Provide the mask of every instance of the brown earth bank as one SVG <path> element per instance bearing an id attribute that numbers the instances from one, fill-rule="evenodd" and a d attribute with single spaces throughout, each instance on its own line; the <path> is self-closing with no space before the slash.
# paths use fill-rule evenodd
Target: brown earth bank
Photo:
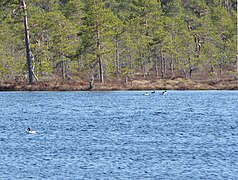
<path id="1" fill-rule="evenodd" d="M 58 81 L 53 81 L 41 82 L 43 81 L 36 82 L 32 85 L 30 85 L 26 82 L 2 82 L 0 85 L 0 91 L 104 91 L 127 90 L 238 90 L 238 79 L 214 80 L 194 80 L 179 78 L 171 80 L 171 79 L 146 80 L 134 80 L 126 84 L 126 83 L 118 81 L 109 81 L 103 84 L 99 82 L 95 82 L 93 86 L 90 89 L 90 84 L 87 82 Z"/>

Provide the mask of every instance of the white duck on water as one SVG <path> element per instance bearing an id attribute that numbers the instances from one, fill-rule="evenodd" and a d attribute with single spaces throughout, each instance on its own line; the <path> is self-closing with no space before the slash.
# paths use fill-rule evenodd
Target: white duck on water
<path id="1" fill-rule="evenodd" d="M 166 95 L 167 93 L 166 89 L 165 91 L 162 92 L 161 95 Z"/>
<path id="2" fill-rule="evenodd" d="M 145 92 L 143 95 L 147 96 L 150 95 L 149 92 Z"/>
<path id="3" fill-rule="evenodd" d="M 37 132 L 33 130 L 30 129 L 32 128 L 27 128 L 27 132 L 30 134 L 37 134 Z"/>

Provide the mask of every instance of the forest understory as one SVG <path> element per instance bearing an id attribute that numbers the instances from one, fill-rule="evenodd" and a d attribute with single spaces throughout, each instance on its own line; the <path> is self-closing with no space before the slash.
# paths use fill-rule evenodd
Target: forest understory
<path id="1" fill-rule="evenodd" d="M 125 81 L 117 80 L 111 81 L 107 81 L 103 83 L 98 81 L 94 82 L 93 87 L 90 82 L 84 81 L 65 81 L 61 80 L 57 81 L 38 81 L 31 85 L 28 84 L 28 81 L 8 82 L 2 82 L 0 85 L 0 91 L 105 91 L 128 90 L 238 90 L 238 78 L 216 79 L 216 78 L 204 80 L 188 79 L 183 78 L 165 79 L 159 79 L 151 80 L 143 78 L 144 79 L 136 79 L 126 83 Z"/>

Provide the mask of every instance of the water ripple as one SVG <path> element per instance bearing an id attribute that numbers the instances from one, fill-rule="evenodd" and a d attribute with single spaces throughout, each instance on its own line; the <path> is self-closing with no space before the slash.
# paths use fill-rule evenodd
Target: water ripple
<path id="1" fill-rule="evenodd" d="M 121 92 L 33 92 L 29 93 L 23 92 L 9 92 L 1 93 L 0 116 L 0 170 L 0 179 L 92 179 L 236 179 L 238 172 L 237 168 L 238 164 L 238 123 L 237 119 L 238 115 L 237 107 L 238 97 L 238 91 L 170 91 L 166 97 L 154 95 L 147 98 L 139 91 Z M 38 135 L 33 135 L 26 132 L 26 127 L 31 127 L 37 131 Z"/>

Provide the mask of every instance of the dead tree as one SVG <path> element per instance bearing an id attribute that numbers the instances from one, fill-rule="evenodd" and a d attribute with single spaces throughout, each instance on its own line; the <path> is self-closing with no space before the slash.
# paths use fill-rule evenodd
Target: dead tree
<path id="1" fill-rule="evenodd" d="M 27 8 L 25 0 L 21 0 L 22 8 L 23 9 L 24 23 L 25 39 L 26 52 L 26 56 L 28 68 L 29 84 L 33 84 L 35 79 L 37 82 L 37 78 L 35 74 L 34 74 L 32 62 L 32 55 L 30 47 L 29 29 L 28 25 L 28 21 Z"/>

